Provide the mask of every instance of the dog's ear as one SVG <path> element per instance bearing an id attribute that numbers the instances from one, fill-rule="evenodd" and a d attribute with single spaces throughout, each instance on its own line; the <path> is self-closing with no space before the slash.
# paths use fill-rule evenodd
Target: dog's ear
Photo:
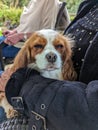
<path id="1" fill-rule="evenodd" d="M 77 76 L 77 75 L 74 69 L 72 59 L 72 51 L 71 47 L 72 47 L 74 43 L 73 42 L 71 39 L 65 36 L 64 41 L 65 39 L 64 43 L 65 41 L 65 50 L 63 54 L 63 65 L 62 69 L 63 79 L 68 80 L 75 80 Z"/>
<path id="2" fill-rule="evenodd" d="M 25 44 L 18 53 L 14 60 L 13 67 L 12 65 L 12 70 L 13 72 L 20 68 L 25 67 L 27 66 L 30 61 L 30 54 L 29 47 L 26 42 L 26 46 Z"/>
<path id="3" fill-rule="evenodd" d="M 66 59 L 63 65 L 62 72 L 64 81 L 65 80 L 70 80 L 71 81 L 76 79 L 77 75 L 73 67 L 73 64 L 71 59 L 67 59 L 67 61 Z"/>

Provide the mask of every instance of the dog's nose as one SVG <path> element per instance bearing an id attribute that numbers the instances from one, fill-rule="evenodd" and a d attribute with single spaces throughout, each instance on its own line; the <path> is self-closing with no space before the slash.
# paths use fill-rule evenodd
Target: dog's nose
<path id="1" fill-rule="evenodd" d="M 47 58 L 48 62 L 54 63 L 56 61 L 57 57 L 58 56 L 54 53 L 51 52 L 46 55 L 46 60 Z"/>

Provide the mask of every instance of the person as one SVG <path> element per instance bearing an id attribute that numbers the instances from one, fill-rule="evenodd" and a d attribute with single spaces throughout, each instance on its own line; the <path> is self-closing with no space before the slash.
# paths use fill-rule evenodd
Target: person
<path id="1" fill-rule="evenodd" d="M 20 19 L 20 23 L 18 27 L 17 27 L 13 30 L 7 30 L 3 32 L 3 34 L 6 38 L 4 42 L 6 43 L 4 47 L 2 52 L 4 57 L 15 57 L 15 56 L 22 46 L 23 46 L 24 42 L 19 43 L 21 42 L 18 41 L 24 40 L 22 41 L 27 40 L 28 37 L 35 31 L 45 28 L 49 28 L 54 29 L 57 17 L 58 12 L 60 8 L 60 3 L 62 3 L 58 0 L 50 0 L 52 1 L 46 0 L 31 0 L 26 8 L 25 6 L 23 12 L 21 15 Z M 66 28 L 70 21 L 69 16 L 67 9 L 66 10 Z"/>
<path id="2" fill-rule="evenodd" d="M 78 75 L 78 79 L 77 80 L 87 83 L 88 83 L 92 80 L 94 80 L 98 79 L 97 62 L 97 52 L 98 46 L 97 48 L 98 34 L 98 24 L 97 26 L 98 20 L 98 0 L 84 0 L 80 5 L 76 16 L 75 18 L 70 24 L 67 28 L 64 33 L 64 35 L 70 35 L 71 38 L 75 40 L 75 47 L 73 49 L 73 60 L 75 69 Z M 96 70 L 94 69 L 95 67 L 96 69 Z M 89 76 L 84 76 L 87 75 Z"/>

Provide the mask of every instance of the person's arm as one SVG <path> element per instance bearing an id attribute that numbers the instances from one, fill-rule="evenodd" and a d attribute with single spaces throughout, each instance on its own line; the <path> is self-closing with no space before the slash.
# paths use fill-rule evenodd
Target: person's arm
<path id="1" fill-rule="evenodd" d="M 33 33 L 14 33 L 16 34 L 11 35 L 6 38 L 4 42 L 7 44 L 14 45 L 18 43 L 19 41 L 24 40 L 24 41 L 28 39 L 32 34 Z"/>

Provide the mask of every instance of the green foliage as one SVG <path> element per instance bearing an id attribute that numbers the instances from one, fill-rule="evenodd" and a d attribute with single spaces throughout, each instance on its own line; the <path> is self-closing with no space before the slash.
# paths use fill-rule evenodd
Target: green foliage
<path id="1" fill-rule="evenodd" d="M 22 7 L 25 5 L 27 5 L 27 3 L 31 0 L 1 0 L 1 1 L 3 4 L 8 6 L 11 7 L 15 8 Z"/>
<path id="2" fill-rule="evenodd" d="M 70 14 L 70 20 L 72 21 L 74 19 L 75 15 L 75 12 L 74 14 L 70 13 L 69 16 Z"/>
<path id="3" fill-rule="evenodd" d="M 5 4 L 3 4 L 0 0 L 0 10 L 4 9 L 8 9 L 9 7 Z M 1 13 L 1 12 L 0 11 L 0 13 Z"/>
<path id="4" fill-rule="evenodd" d="M 82 0 L 66 0 L 67 3 L 67 6 L 69 13 L 76 13 L 80 3 Z M 65 0 L 64 0 L 64 1 L 65 1 Z"/>
<path id="5" fill-rule="evenodd" d="M 20 9 L 11 8 L 7 10 L 3 10 L 5 11 L 3 12 L 5 20 L 9 20 L 12 21 L 12 24 L 19 23 L 20 15 L 22 10 Z"/>
<path id="6" fill-rule="evenodd" d="M 7 5 L 8 6 L 10 4 L 11 0 L 1 0 L 0 3 L 4 4 L 2 5 Z"/>
<path id="7" fill-rule="evenodd" d="M 1 23 L 7 22 L 5 21 L 10 21 L 10 24 L 13 25 L 17 24 L 18 26 L 20 17 L 22 10 L 23 9 L 17 8 L 19 9 L 12 8 L 8 9 L 2 9 L 4 10 L 0 9 L 0 19 Z M 1 24 L 1 25 L 2 25 L 3 24 Z"/>

